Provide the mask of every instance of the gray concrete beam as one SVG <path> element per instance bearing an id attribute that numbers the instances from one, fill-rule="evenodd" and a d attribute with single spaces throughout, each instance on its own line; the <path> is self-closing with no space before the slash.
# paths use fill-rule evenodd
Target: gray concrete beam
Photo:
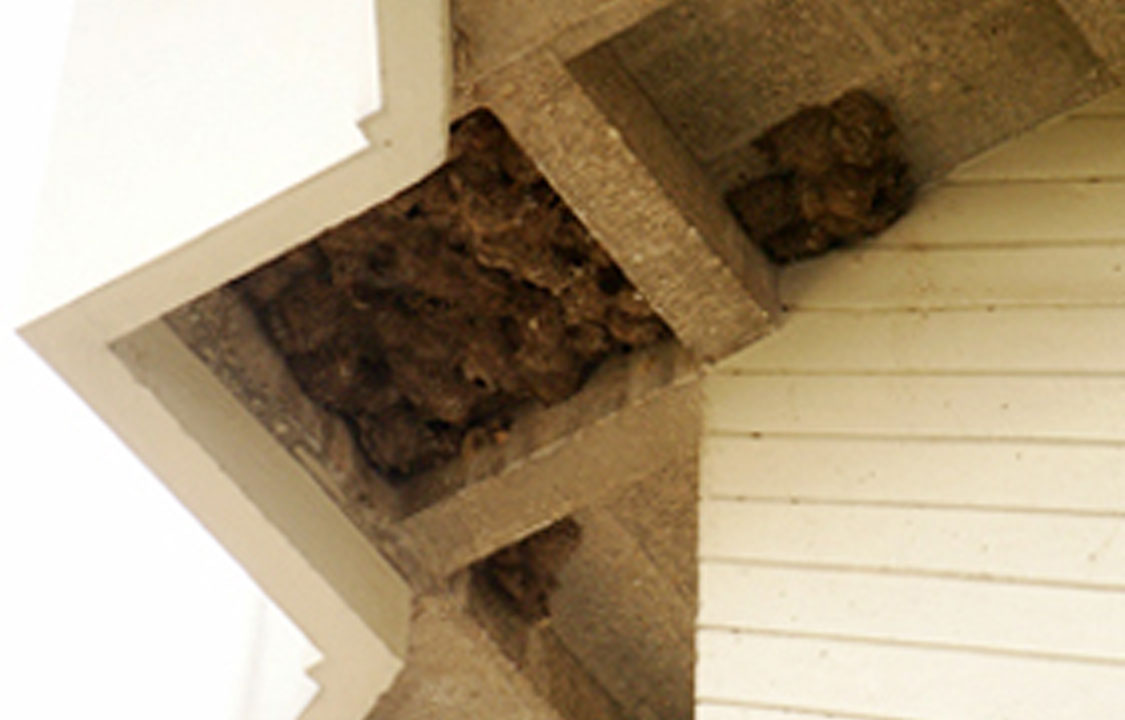
<path id="1" fill-rule="evenodd" d="M 573 58 L 643 19 L 648 15 L 670 4 L 674 0 L 455 0 L 450 4 L 454 34 L 454 117 L 461 116 L 481 102 L 475 88 L 483 78 L 542 47 L 549 47 L 563 58 Z"/>
<path id="2" fill-rule="evenodd" d="M 446 594 L 417 597 L 405 667 L 368 716 L 369 720 L 478 720 L 482 718 L 520 718 L 526 720 L 625 720 L 615 703 L 547 630 L 525 628 L 517 629 L 519 643 L 499 641 L 492 634 L 506 629 L 483 624 L 466 609 L 463 596 Z M 504 646 L 521 648 L 517 657 L 506 654 Z"/>
<path id="3" fill-rule="evenodd" d="M 686 374 L 600 417 L 586 419 L 577 429 L 540 448 L 494 475 L 467 486 L 403 519 L 395 529 L 393 543 L 419 567 L 427 569 L 432 584 L 580 509 L 597 503 L 613 492 L 677 466 L 694 455 L 699 429 L 698 384 L 695 374 Z"/>
<path id="4" fill-rule="evenodd" d="M 489 77 L 480 87 L 488 104 L 554 187 L 683 343 L 704 361 L 722 358 L 768 332 L 778 309 L 773 268 L 746 238 L 694 160 L 682 148 L 611 54 L 596 48 L 568 66 L 550 51 L 540 51 Z"/>
<path id="5" fill-rule="evenodd" d="M 692 716 L 695 598 L 681 590 L 693 585 L 696 572 L 694 556 L 697 513 L 694 495 L 698 464 L 693 457 L 683 465 L 634 485 L 611 502 L 579 511 L 573 516 L 583 529 L 582 541 L 559 575 L 559 586 L 551 598 L 552 626 L 556 634 L 630 717 L 643 717 L 673 720 Z M 691 565 L 679 569 L 670 563 L 681 548 L 663 547 L 656 535 L 665 531 L 685 542 Z M 634 521 L 645 515 L 639 526 Z M 653 515 L 654 506 L 662 507 Z"/>
<path id="6" fill-rule="evenodd" d="M 1125 5 L 1119 0 L 1057 0 L 1060 6 L 1068 13 L 1085 36 L 1091 47 L 1106 63 L 1109 69 L 1119 81 L 1125 82 Z"/>
<path id="7" fill-rule="evenodd" d="M 1109 90 L 1115 84 L 1095 50 L 1112 63 L 1111 47 L 1124 54 L 1119 0 L 1063 0 L 1078 21 L 1078 25 L 1052 0 L 684 0 L 616 37 L 608 43 L 666 121 L 717 184 L 725 189 L 766 169 L 749 141 L 802 105 L 824 102 L 852 87 L 865 86 L 890 102 L 902 126 L 906 149 L 920 180 L 932 180 L 966 159 L 1046 119 Z"/>

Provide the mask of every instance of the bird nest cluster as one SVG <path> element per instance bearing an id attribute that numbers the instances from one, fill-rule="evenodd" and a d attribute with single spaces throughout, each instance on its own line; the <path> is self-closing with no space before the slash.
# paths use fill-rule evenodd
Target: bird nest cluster
<path id="1" fill-rule="evenodd" d="M 346 419 L 369 462 L 389 479 L 405 478 L 447 462 L 469 446 L 502 440 L 515 408 L 530 401 L 553 404 L 575 393 L 595 366 L 606 357 L 656 342 L 669 335 L 666 327 L 491 114 L 481 110 L 453 127 L 449 161 L 426 179 L 396 197 L 320 234 L 308 243 L 235 282 L 307 395 Z"/>
<path id="2" fill-rule="evenodd" d="M 908 165 L 902 151 L 900 134 L 888 109 L 864 90 L 852 90 L 825 106 L 807 107 L 768 129 L 753 142 L 771 165 L 771 173 L 731 190 L 726 199 L 747 233 L 776 262 L 787 262 L 824 253 L 838 245 L 850 243 L 879 232 L 896 220 L 908 209 L 913 192 Z"/>
<path id="3" fill-rule="evenodd" d="M 550 595 L 559 585 L 559 574 L 580 545 L 582 534 L 581 526 L 572 518 L 567 517 L 513 544 L 501 549 L 472 567 L 473 574 L 486 582 L 515 613 L 529 623 L 536 624 L 546 621 L 551 616 Z"/>

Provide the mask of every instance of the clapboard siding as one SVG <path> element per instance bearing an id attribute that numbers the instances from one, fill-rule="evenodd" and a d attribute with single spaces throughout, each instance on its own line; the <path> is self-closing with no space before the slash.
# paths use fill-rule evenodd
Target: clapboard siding
<path id="1" fill-rule="evenodd" d="M 972 246 L 976 245 L 1015 246 L 1052 243 L 1061 244 L 1097 241 L 1125 241 L 1125 205 L 1120 200 L 1123 189 L 1121 182 L 1093 182 L 1080 179 L 1070 181 L 981 184 L 947 184 L 929 188 L 921 192 L 915 206 L 910 213 L 871 244 L 872 248 Z"/>
<path id="2" fill-rule="evenodd" d="M 1109 179 L 1125 177 L 1125 122 L 1120 115 L 1077 115 L 1052 122 L 1038 130 L 996 149 L 954 171 L 949 180 L 956 182 L 991 182 L 1035 180 L 1055 181 L 1088 178 Z"/>
<path id="3" fill-rule="evenodd" d="M 960 169 L 946 182 L 922 192 L 914 212 L 883 236 L 856 250 L 789 267 L 781 276 L 781 292 L 790 312 L 779 332 L 717 367 L 705 383 L 707 430 L 701 457 L 700 609 L 698 630 L 697 717 L 703 720 L 973 720 L 1125 717 L 1125 257 L 1125 91 L 1056 121 Z"/>
<path id="4" fill-rule="evenodd" d="M 774 376 L 717 376 L 708 380 L 703 393 L 708 404 L 710 428 L 717 433 L 753 433 L 888 435 L 913 436 L 1026 438 L 1079 441 L 1089 439 L 1108 442 L 1125 442 L 1125 377 L 1003 376 L 791 375 Z"/>
<path id="5" fill-rule="evenodd" d="M 1122 518 L 1000 512 L 953 509 L 878 507 L 859 505 L 818 505 L 752 501 L 740 502 L 718 500 L 704 504 L 700 520 L 709 531 L 700 539 L 700 558 L 729 562 L 758 562 L 882 570 L 970 577 L 991 577 L 1038 583 L 1125 588 L 1125 522 Z"/>
<path id="6" fill-rule="evenodd" d="M 955 310 L 929 313 L 916 311 L 864 312 L 794 312 L 785 319 L 783 331 L 761 341 L 752 352 L 742 353 L 723 365 L 721 373 L 891 373 L 914 372 L 955 373 L 1122 373 L 1125 366 L 1125 334 L 1122 330 L 1122 311 L 1116 308 L 998 308 L 990 312 Z"/>
<path id="7" fill-rule="evenodd" d="M 780 291 L 783 303 L 792 310 L 841 309 L 896 309 L 1019 306 L 1056 306 L 1125 305 L 1125 245 L 1032 246 L 1018 249 L 934 249 L 927 251 L 888 251 L 864 249 L 838 252 L 817 262 L 797 264 L 781 276 Z"/>
<path id="8" fill-rule="evenodd" d="M 960 647 L 980 647 L 1055 656 L 1078 656 L 1125 663 L 1125 598 L 1119 593 L 1085 589 L 1028 586 L 1022 584 L 986 583 L 939 577 L 917 578 L 890 574 L 715 563 L 704 568 L 702 582 L 727 589 L 725 594 L 704 599 L 700 609 L 699 626 L 711 629 L 750 628 L 769 631 L 837 635 L 878 640 L 901 640 Z"/>
<path id="9" fill-rule="evenodd" d="M 869 716 L 971 720 L 1051 720 L 1125 717 L 1125 666 L 1110 664 L 1066 663 L 1057 660 L 975 652 L 949 648 L 858 642 L 838 639 L 704 631 L 698 633 L 698 697 L 719 699 L 746 692 L 763 703 L 809 709 L 838 710 Z"/>
<path id="10" fill-rule="evenodd" d="M 1107 94 L 1097 100 L 1093 101 L 1071 113 L 1074 117 L 1090 115 L 1125 115 L 1125 90 L 1118 90 Z"/>
<path id="11" fill-rule="evenodd" d="M 725 704 L 710 704 L 706 702 L 700 702 L 696 708 L 695 720 L 901 720 L 883 717 L 877 718 L 870 716 L 847 715 L 836 713 L 828 714 L 816 712 L 804 712 L 792 709 L 754 707 L 743 705 Z"/>
<path id="12" fill-rule="evenodd" d="M 711 436 L 702 456 L 703 499 L 807 500 L 950 507 L 973 507 L 1013 510 L 1055 510 L 1076 514 L 1125 514 L 1125 447 L 1092 444 L 1076 445 L 987 440 L 978 442 L 918 440 L 890 437 L 877 440 L 846 438 Z"/>

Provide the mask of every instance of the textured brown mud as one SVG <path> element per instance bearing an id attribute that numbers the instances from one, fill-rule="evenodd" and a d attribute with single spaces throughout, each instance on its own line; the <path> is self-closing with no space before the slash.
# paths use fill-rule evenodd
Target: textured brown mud
<path id="1" fill-rule="evenodd" d="M 501 549 L 473 567 L 473 571 L 492 586 L 523 619 L 534 624 L 550 617 L 550 593 L 558 587 L 558 574 L 576 549 L 581 539 L 581 527 L 569 516 L 512 545 Z"/>
<path id="2" fill-rule="evenodd" d="M 450 161 L 428 178 L 389 201 L 319 235 L 310 242 L 236 282 L 307 395 L 347 419 L 369 461 L 390 479 L 403 478 L 432 468 L 481 443 L 503 441 L 514 409 L 532 400 L 549 405 L 573 395 L 600 360 L 668 337 L 668 330 L 490 113 L 477 111 L 453 128 Z"/>
<path id="3" fill-rule="evenodd" d="M 914 189 L 898 131 L 889 109 L 865 91 L 851 90 L 826 106 L 808 106 L 767 130 L 753 142 L 770 163 L 772 173 L 731 190 L 726 199 L 747 232 L 775 261 L 782 262 L 818 255 L 836 246 L 857 241 L 883 230 L 907 210 Z"/>

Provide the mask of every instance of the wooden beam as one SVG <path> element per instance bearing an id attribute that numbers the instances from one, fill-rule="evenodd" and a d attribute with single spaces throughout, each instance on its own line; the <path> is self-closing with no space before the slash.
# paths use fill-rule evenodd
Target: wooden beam
<path id="1" fill-rule="evenodd" d="M 745 236 L 697 164 L 677 141 L 608 48 L 596 48 L 568 66 L 554 53 L 541 49 L 482 82 L 481 91 L 488 107 L 496 114 L 553 185 L 686 346 L 706 361 L 722 358 L 768 332 L 778 308 L 773 268 Z"/>

